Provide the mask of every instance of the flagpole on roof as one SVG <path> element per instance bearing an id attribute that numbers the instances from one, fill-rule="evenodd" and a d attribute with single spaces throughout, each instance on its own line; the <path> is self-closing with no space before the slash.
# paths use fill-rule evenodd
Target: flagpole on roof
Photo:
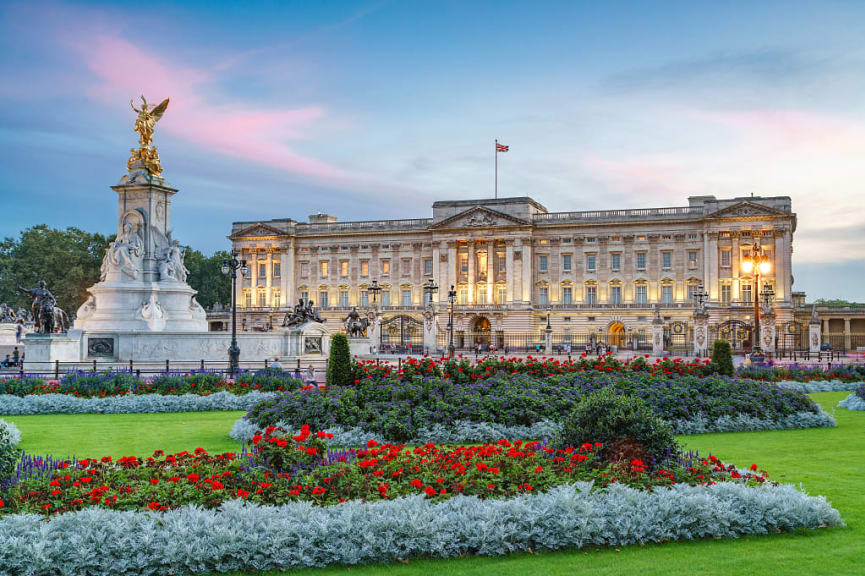
<path id="1" fill-rule="evenodd" d="M 495 164 L 495 194 L 494 198 L 497 199 L 497 168 L 498 146 L 498 142 L 496 137 L 495 142 L 494 148 Z"/>

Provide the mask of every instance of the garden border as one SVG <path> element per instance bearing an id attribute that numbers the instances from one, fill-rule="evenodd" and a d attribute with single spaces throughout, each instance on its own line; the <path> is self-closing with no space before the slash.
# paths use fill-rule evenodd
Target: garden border
<path id="1" fill-rule="evenodd" d="M 810 393 L 833 392 L 854 390 L 865 383 L 860 381 L 852 382 L 847 382 L 839 380 L 814 381 L 808 382 L 802 382 L 789 380 L 773 382 L 780 387 L 786 389 L 798 391 L 805 393 Z"/>
<path id="2" fill-rule="evenodd" d="M 846 409 L 854 411 L 865 411 L 865 401 L 854 392 L 849 395 L 841 401 L 839 402 L 838 407 L 846 408 Z"/>
<path id="3" fill-rule="evenodd" d="M 355 501 L 324 507 L 301 501 L 276 507 L 229 501 L 216 511 L 187 506 L 164 513 L 117 511 L 95 507 L 46 519 L 38 515 L 16 515 L 0 519 L 0 564 L 14 576 L 98 576 L 214 573 L 219 572 L 279 570 L 335 564 L 353 565 L 419 557 L 455 557 L 467 554 L 494 556 L 518 551 L 630 545 L 639 543 L 742 536 L 844 525 L 838 511 L 822 496 L 812 497 L 789 485 L 751 487 L 727 482 L 704 487 L 679 485 L 650 492 L 619 485 L 593 491 L 591 483 L 565 484 L 546 493 L 499 500 L 482 500 L 473 496 L 458 496 L 442 502 L 430 502 L 420 495 L 369 503 Z"/>
<path id="4" fill-rule="evenodd" d="M 254 390 L 241 395 L 236 395 L 226 391 L 216 392 L 207 396 L 194 394 L 172 395 L 150 394 L 115 396 L 100 398 L 81 398 L 63 394 L 28 395 L 23 397 L 5 394 L 0 395 L 0 415 L 7 416 L 27 415 L 80 414 L 102 413 L 108 414 L 143 413 L 168 413 L 214 411 L 248 410 L 260 401 L 273 397 L 277 393 L 269 392 L 260 392 Z"/>
<path id="5" fill-rule="evenodd" d="M 503 438 L 510 441 L 554 439 L 561 427 L 555 422 L 544 420 L 529 426 L 511 426 L 494 423 L 479 423 L 467 421 L 456 421 L 453 427 L 435 425 L 425 429 L 420 436 L 407 440 L 405 444 L 423 444 L 429 442 L 440 444 L 481 443 L 493 443 Z M 723 416 L 713 421 L 708 420 L 700 416 L 690 420 L 678 420 L 669 422 L 675 434 L 694 434 L 834 427 L 838 425 L 834 417 L 821 408 L 818 412 L 798 412 L 777 420 L 770 420 L 741 415 L 735 417 Z M 350 428 L 334 427 L 324 431 L 333 434 L 333 438 L 327 442 L 334 446 L 363 446 L 370 438 L 384 444 L 391 441 L 375 433 L 359 427 Z M 243 417 L 234 422 L 229 437 L 241 442 L 249 442 L 255 433 L 262 429 Z M 280 421 L 279 427 L 296 432 L 296 426 Z"/>

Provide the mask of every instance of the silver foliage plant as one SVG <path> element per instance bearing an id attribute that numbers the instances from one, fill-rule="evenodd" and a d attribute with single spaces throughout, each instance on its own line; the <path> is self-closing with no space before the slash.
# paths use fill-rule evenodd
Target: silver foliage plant
<path id="1" fill-rule="evenodd" d="M 242 395 L 237 395 L 224 391 L 220 391 L 206 396 L 191 394 L 173 396 L 169 395 L 151 394 L 104 397 L 106 398 L 80 398 L 64 394 L 29 395 L 22 397 L 11 395 L 0 395 L 0 412 L 9 415 L 66 414 L 102 413 L 109 414 L 134 413 L 159 413 L 215 411 L 248 410 L 257 403 L 274 396 L 274 393 L 264 393 L 257 391 L 252 391 Z"/>
<path id="2" fill-rule="evenodd" d="M 856 394 L 852 393 L 840 402 L 839 402 L 838 406 L 850 410 L 861 411 L 865 410 L 865 400 L 864 400 Z"/>
<path id="3" fill-rule="evenodd" d="M 20 443 L 21 437 L 21 432 L 13 422 L 7 422 L 0 417 L 0 444 L 14 448 Z"/>
<path id="4" fill-rule="evenodd" d="M 803 382 L 791 381 L 782 381 L 775 383 L 781 388 L 799 391 L 805 393 L 833 392 L 854 390 L 865 383 L 861 382 L 846 382 L 838 380 L 828 380 L 824 381 Z"/>
<path id="5" fill-rule="evenodd" d="M 452 427 L 436 425 L 424 429 L 418 437 L 410 439 L 406 444 L 422 444 L 428 442 L 439 444 L 458 443 L 494 443 L 500 439 L 517 440 L 552 439 L 559 433 L 560 425 L 551 421 L 542 421 L 529 426 L 511 426 L 493 423 L 478 423 L 467 421 L 456 421 Z M 731 432 L 792 429 L 819 427 L 834 427 L 838 424 L 832 416 L 821 409 L 818 413 L 803 411 L 775 420 L 770 420 L 741 415 L 710 420 L 698 415 L 695 419 L 671 421 L 670 424 L 675 434 L 696 434 L 716 432 Z M 325 430 L 335 436 L 327 443 L 336 446 L 361 446 L 371 439 L 385 444 L 387 439 L 358 427 L 346 429 L 339 426 Z M 230 432 L 230 437 L 241 442 L 249 442 L 260 427 L 242 417 L 235 422 Z M 287 430 L 295 430 L 291 424 L 280 422 L 279 426 Z"/>
<path id="6" fill-rule="evenodd" d="M 294 569 L 335 564 L 353 565 L 422 556 L 447 558 L 468 554 L 492 556 L 527 550 L 550 550 L 709 538 L 725 538 L 844 525 L 838 512 L 822 497 L 811 497 L 788 485 L 750 487 L 730 481 L 707 487 L 679 485 L 650 492 L 615 484 L 604 490 L 592 490 L 590 482 L 559 486 L 546 493 L 492 501 L 460 496 L 434 504 L 420 495 L 369 503 L 354 501 L 323 507 L 300 501 L 276 507 L 229 501 L 216 511 L 189 506 L 162 513 L 117 511 L 95 507 L 46 519 L 36 515 L 14 515 L 0 519 L 0 562 L 5 574 L 16 576 L 101 576 L 185 574 Z"/>

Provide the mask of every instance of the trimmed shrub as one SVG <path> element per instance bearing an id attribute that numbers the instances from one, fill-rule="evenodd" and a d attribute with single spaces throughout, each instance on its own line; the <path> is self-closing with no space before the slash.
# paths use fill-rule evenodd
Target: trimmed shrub
<path id="1" fill-rule="evenodd" d="M 263 393 L 255 390 L 242 395 L 237 395 L 227 392 L 219 392 L 205 396 L 196 394 L 170 395 L 151 394 L 116 396 L 101 398 L 80 398 L 64 394 L 29 395 L 24 397 L 0 395 L 0 413 L 8 415 L 67 414 L 101 413 L 110 414 L 133 413 L 166 413 L 212 411 L 249 410 L 257 404 L 274 397 L 275 393 Z"/>
<path id="2" fill-rule="evenodd" d="M 711 361 L 715 372 L 725 375 L 730 376 L 734 375 L 734 368 L 732 356 L 732 349 L 730 343 L 724 340 L 719 340 L 714 341 Z"/>
<path id="3" fill-rule="evenodd" d="M 580 446 L 585 443 L 600 442 L 601 446 L 596 448 L 599 456 L 610 461 L 639 459 L 659 463 L 676 456 L 679 452 L 679 447 L 675 440 L 670 426 L 662 420 L 639 398 L 623 394 L 619 395 L 609 388 L 590 395 L 578 403 L 572 413 L 564 419 L 561 433 L 556 442 L 557 446 Z"/>
<path id="4" fill-rule="evenodd" d="M 13 474 L 20 455 L 20 450 L 16 447 L 20 441 L 20 432 L 16 426 L 12 423 L 8 423 L 0 418 L 0 485 L 2 485 L 4 480 Z"/>
<path id="5" fill-rule="evenodd" d="M 348 339 L 346 335 L 342 333 L 338 333 L 332 336 L 329 360 L 327 368 L 326 379 L 327 386 L 346 386 L 350 384 L 352 380 L 352 370 L 350 353 Z"/>

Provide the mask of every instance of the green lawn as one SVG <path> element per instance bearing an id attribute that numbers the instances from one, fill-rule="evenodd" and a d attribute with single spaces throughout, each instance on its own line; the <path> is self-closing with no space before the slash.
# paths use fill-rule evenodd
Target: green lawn
<path id="1" fill-rule="evenodd" d="M 833 408 L 848 392 L 812 394 L 828 412 L 835 412 L 839 428 L 688 436 L 679 438 L 686 447 L 713 454 L 744 467 L 755 463 L 768 470 L 775 480 L 803 485 L 810 494 L 824 494 L 841 513 L 848 527 L 800 533 L 717 541 L 676 542 L 638 547 L 517 555 L 495 558 L 470 557 L 452 560 L 415 560 L 402 564 L 305 570 L 291 573 L 321 576 L 340 573 L 406 575 L 520 575 L 549 574 L 571 575 L 656 574 L 665 576 L 680 574 L 743 574 L 754 575 L 803 574 L 849 575 L 865 573 L 865 482 L 865 413 Z M 160 415 L 115 415 L 5 417 L 17 424 L 24 434 L 23 447 L 32 452 L 87 455 L 146 455 L 158 448 L 173 451 L 201 446 L 211 451 L 236 448 L 226 433 L 240 412 Z"/>

